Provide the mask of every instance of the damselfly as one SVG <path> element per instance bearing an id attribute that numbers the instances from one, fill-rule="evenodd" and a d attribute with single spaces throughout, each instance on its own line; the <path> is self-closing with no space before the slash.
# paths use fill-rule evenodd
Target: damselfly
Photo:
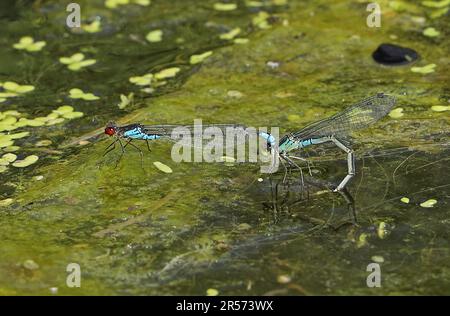
<path id="1" fill-rule="evenodd" d="M 339 184 L 334 191 L 341 191 L 355 174 L 355 156 L 352 149 L 343 140 L 344 137 L 353 131 L 365 128 L 381 119 L 389 113 L 396 101 L 395 97 L 387 95 L 382 92 L 363 100 L 328 118 L 311 124 L 297 132 L 288 134 L 281 138 L 276 149 L 276 141 L 274 137 L 267 133 L 259 133 L 266 140 L 271 151 L 278 155 L 281 161 L 285 161 L 292 166 L 302 170 L 292 159 L 304 160 L 306 159 L 289 154 L 292 152 L 304 148 L 308 146 L 328 142 L 332 142 L 339 148 L 347 153 L 347 157 L 348 171 L 346 176 Z"/>
<path id="2" fill-rule="evenodd" d="M 153 125 L 131 124 L 123 126 L 117 126 L 114 122 L 110 122 L 106 127 L 104 133 L 115 138 L 115 139 L 105 150 L 104 156 L 115 149 L 117 142 L 120 146 L 121 152 L 119 158 L 116 163 L 116 167 L 125 152 L 125 148 L 129 145 L 136 149 L 139 153 L 141 157 L 141 165 L 143 165 L 143 152 L 139 147 L 132 143 L 133 140 L 142 140 L 146 142 L 147 148 L 151 152 L 149 141 L 160 140 L 178 141 L 185 133 L 189 134 L 194 142 L 190 145 L 195 146 L 195 138 L 204 138 L 206 129 L 215 130 L 219 129 L 224 135 L 230 130 L 236 133 L 245 133 L 245 126 L 234 124 L 209 124 L 205 125 L 201 124 L 195 125 Z M 178 128 L 178 132 L 174 131 Z"/>

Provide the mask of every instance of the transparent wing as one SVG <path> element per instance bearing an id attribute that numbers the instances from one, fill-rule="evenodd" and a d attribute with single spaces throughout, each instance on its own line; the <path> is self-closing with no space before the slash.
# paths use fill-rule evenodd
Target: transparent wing
<path id="1" fill-rule="evenodd" d="M 214 140 L 220 143 L 224 147 L 228 147 L 240 144 L 245 143 L 247 139 L 246 137 L 248 134 L 246 130 L 246 126 L 238 124 L 201 124 L 197 125 L 145 125 L 142 129 L 147 135 L 157 135 L 166 140 L 176 142 L 185 141 L 193 147 L 202 147 Z M 229 141 L 233 139 L 233 143 Z"/>
<path id="2" fill-rule="evenodd" d="M 365 128 L 379 120 L 388 114 L 394 105 L 396 101 L 395 97 L 380 93 L 376 95 L 363 100 L 351 106 L 343 111 L 323 120 L 311 124 L 292 135 L 297 139 L 305 139 L 332 135 L 341 136 L 347 135 L 352 131 Z"/>

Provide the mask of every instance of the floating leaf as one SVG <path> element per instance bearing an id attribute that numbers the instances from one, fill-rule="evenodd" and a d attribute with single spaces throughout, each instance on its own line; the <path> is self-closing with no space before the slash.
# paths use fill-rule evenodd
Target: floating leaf
<path id="1" fill-rule="evenodd" d="M 407 197 L 403 197 L 399 200 L 402 202 L 408 204 L 410 201 L 411 200 Z"/>
<path id="2" fill-rule="evenodd" d="M 232 41 L 236 44 L 247 44 L 249 41 L 249 39 L 245 38 L 237 38 Z"/>
<path id="3" fill-rule="evenodd" d="M 64 113 L 62 116 L 63 118 L 68 119 L 73 119 L 83 117 L 84 113 L 82 112 L 67 112 L 69 113 Z"/>
<path id="4" fill-rule="evenodd" d="M 387 228 L 387 224 L 384 222 L 380 222 L 377 229 L 377 234 L 380 239 L 384 239 L 389 233 L 388 229 Z"/>
<path id="5" fill-rule="evenodd" d="M 281 284 L 286 284 L 291 282 L 291 277 L 287 275 L 281 275 L 277 276 L 277 282 Z"/>
<path id="6" fill-rule="evenodd" d="M 417 73 L 426 74 L 431 73 L 435 71 L 436 64 L 428 64 L 428 65 L 421 67 L 413 67 L 412 66 L 411 71 Z"/>
<path id="7" fill-rule="evenodd" d="M 80 53 L 76 53 L 70 57 L 62 57 L 58 60 L 63 64 L 64 64 L 68 65 L 68 69 L 69 69 L 73 71 L 77 71 L 84 67 L 86 67 L 96 63 L 96 59 L 89 59 L 85 60 L 84 58 L 85 58 L 84 54 Z"/>
<path id="8" fill-rule="evenodd" d="M 168 166 L 158 161 L 154 162 L 153 161 L 154 166 L 161 171 L 165 173 L 171 173 L 173 172 L 171 168 Z"/>
<path id="9" fill-rule="evenodd" d="M 231 40 L 235 38 L 239 33 L 240 35 L 241 30 L 238 26 L 237 28 L 235 28 L 226 33 L 220 35 L 220 39 L 225 40 Z"/>
<path id="10" fill-rule="evenodd" d="M 82 99 L 88 101 L 101 99 L 98 97 L 91 93 L 84 93 L 81 89 L 75 88 L 74 88 L 69 91 L 69 97 L 73 99 Z"/>
<path id="11" fill-rule="evenodd" d="M 5 147 L 2 149 L 6 152 L 12 152 L 17 151 L 21 148 L 18 146 L 8 146 L 6 147 Z"/>
<path id="12" fill-rule="evenodd" d="M 12 153 L 7 153 L 3 155 L 1 159 L 3 159 L 9 162 L 10 163 L 14 162 L 17 158 L 17 155 L 16 155 Z"/>
<path id="13" fill-rule="evenodd" d="M 392 110 L 391 110 L 389 114 L 390 117 L 393 118 L 399 118 L 403 116 L 404 115 L 403 110 L 403 108 L 396 108 Z"/>
<path id="14" fill-rule="evenodd" d="M 118 105 L 119 109 L 123 109 L 129 105 L 129 104 L 133 102 L 134 97 L 134 93 L 131 93 L 127 96 L 123 94 L 120 95 L 121 102 Z"/>
<path id="15" fill-rule="evenodd" d="M 42 141 L 38 141 L 35 145 L 37 147 L 44 147 L 48 146 L 52 144 L 52 141 L 50 140 L 40 140 Z"/>
<path id="16" fill-rule="evenodd" d="M 149 0 L 132 0 L 133 3 L 136 4 L 143 6 L 147 6 L 151 4 L 151 1 Z"/>
<path id="17" fill-rule="evenodd" d="M 248 7 L 255 7 L 255 8 L 264 6 L 264 3 L 259 1 L 246 1 L 245 4 Z"/>
<path id="18" fill-rule="evenodd" d="M 9 138 L 10 137 L 5 137 L 4 135 L 0 135 L 0 148 L 11 146 L 13 145 L 14 141 Z"/>
<path id="19" fill-rule="evenodd" d="M 256 26 L 261 29 L 267 29 L 271 27 L 268 21 L 268 20 L 270 16 L 271 15 L 264 11 L 260 11 L 257 16 L 252 19 L 252 24 Z"/>
<path id="20" fill-rule="evenodd" d="M 375 255 L 371 257 L 372 261 L 378 263 L 382 263 L 384 262 L 384 258 L 383 257 L 378 255 Z"/>
<path id="21" fill-rule="evenodd" d="M 20 39 L 19 41 L 20 42 L 13 45 L 14 48 L 20 50 L 25 50 L 29 52 L 34 52 L 39 51 L 46 45 L 46 41 L 40 41 L 36 42 L 35 43 L 33 38 L 29 36 L 25 36 Z"/>
<path id="22" fill-rule="evenodd" d="M 163 31 L 161 30 L 152 30 L 154 31 L 150 31 L 146 36 L 146 40 L 152 43 L 157 42 L 158 42 L 162 41 Z"/>
<path id="23" fill-rule="evenodd" d="M 2 173 L 6 171 L 8 169 L 7 166 L 4 166 L 0 165 L 0 173 Z"/>
<path id="24" fill-rule="evenodd" d="M 129 4 L 130 1 L 128 0 L 106 0 L 105 2 L 105 6 L 108 8 L 115 8 L 121 5 L 124 5 Z"/>
<path id="25" fill-rule="evenodd" d="M 190 58 L 190 64 L 197 64 L 203 62 L 206 58 L 210 57 L 213 53 L 212 51 L 208 51 L 201 54 L 196 55 L 192 55 Z"/>
<path id="26" fill-rule="evenodd" d="M 32 164 L 33 164 L 38 161 L 39 157 L 35 155 L 29 155 L 31 156 L 27 156 L 25 159 L 21 160 L 16 160 L 12 165 L 15 167 L 21 168 L 26 167 Z"/>
<path id="27" fill-rule="evenodd" d="M 436 37 L 440 35 L 440 32 L 436 30 L 436 29 L 432 27 L 430 27 L 426 28 L 423 32 L 423 36 L 424 35 L 428 37 Z"/>
<path id="28" fill-rule="evenodd" d="M 10 139 L 19 139 L 27 136 L 31 133 L 27 132 L 20 132 L 22 133 L 10 134 L 8 135 Z"/>
<path id="29" fill-rule="evenodd" d="M 3 84 L 3 88 L 6 92 L 2 93 L 3 97 L 7 97 L 11 96 L 12 97 L 25 93 L 32 91 L 36 88 L 35 87 L 31 85 L 19 85 L 18 83 L 10 81 L 8 81 Z"/>
<path id="30" fill-rule="evenodd" d="M 150 85 L 152 82 L 153 76 L 154 78 L 153 74 L 145 74 L 144 76 L 140 76 L 130 77 L 129 80 L 132 83 L 141 86 Z"/>
<path id="31" fill-rule="evenodd" d="M 437 200 L 435 199 L 430 199 L 426 201 L 421 203 L 420 206 L 426 208 L 430 208 L 434 207 L 434 206 L 437 202 Z"/>
<path id="32" fill-rule="evenodd" d="M 218 11 L 231 11 L 236 9 L 237 8 L 237 4 L 233 3 L 215 3 L 214 5 L 214 9 Z"/>
<path id="33" fill-rule="evenodd" d="M 209 296 L 216 296 L 220 293 L 219 292 L 218 290 L 213 288 L 209 288 L 208 290 L 207 288 L 206 295 Z"/>
<path id="34" fill-rule="evenodd" d="M 88 24 L 83 23 L 81 27 L 85 32 L 90 33 L 96 33 L 101 31 L 101 21 L 99 20 L 94 20 L 92 23 Z"/>
<path id="35" fill-rule="evenodd" d="M 66 105 L 64 105 L 57 108 L 58 109 L 51 111 L 54 113 L 58 115 L 63 115 L 70 112 L 73 112 L 74 108 L 72 106 Z M 53 118 L 57 118 L 55 117 L 50 117 Z M 49 117 L 49 116 L 50 115 L 46 116 Z"/>
<path id="36" fill-rule="evenodd" d="M 433 106 L 432 105 L 431 110 L 437 112 L 441 112 L 450 110 L 450 106 Z"/>
<path id="37" fill-rule="evenodd" d="M 171 67 L 173 68 L 169 68 L 162 70 L 156 74 L 154 75 L 155 79 L 162 79 L 175 77 L 176 75 L 180 70 L 180 68 L 176 67 Z"/>
<path id="38" fill-rule="evenodd" d="M 62 123 L 66 120 L 65 119 L 60 117 L 61 118 L 52 119 L 47 121 L 45 125 L 50 126 Z"/>

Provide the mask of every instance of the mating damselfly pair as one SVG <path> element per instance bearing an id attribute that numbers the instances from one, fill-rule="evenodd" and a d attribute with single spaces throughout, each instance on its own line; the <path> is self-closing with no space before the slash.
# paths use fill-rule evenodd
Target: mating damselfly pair
<path id="1" fill-rule="evenodd" d="M 306 160 L 303 158 L 292 154 L 308 146 L 331 142 L 347 154 L 348 171 L 344 179 L 336 186 L 335 191 L 341 191 L 355 174 L 355 155 L 344 138 L 352 132 L 365 128 L 373 124 L 388 114 L 395 103 L 395 97 L 383 93 L 380 93 L 365 99 L 328 118 L 315 122 L 296 132 L 286 134 L 277 142 L 276 137 L 266 132 L 258 133 L 267 143 L 267 147 L 273 156 L 280 159 L 282 163 L 286 162 L 289 166 L 297 168 L 302 172 L 302 170 L 294 160 Z M 134 124 L 119 126 L 110 122 L 105 129 L 105 134 L 117 138 L 106 148 L 105 155 L 115 148 L 118 142 L 121 149 L 120 160 L 124 154 L 125 148 L 129 145 L 138 150 L 141 156 L 141 164 L 143 155 L 142 150 L 131 142 L 134 140 L 146 140 L 147 147 L 150 152 L 149 141 L 158 140 L 178 140 L 179 134 L 174 133 L 175 129 L 181 128 L 196 137 L 196 125 L 148 125 Z M 212 124 L 201 127 L 206 129 L 215 128 L 222 130 L 239 128 L 245 134 L 247 129 L 244 125 L 232 124 Z"/>

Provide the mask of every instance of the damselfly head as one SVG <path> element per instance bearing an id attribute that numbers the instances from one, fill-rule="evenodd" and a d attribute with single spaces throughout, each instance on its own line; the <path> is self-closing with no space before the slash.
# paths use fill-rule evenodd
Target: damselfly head
<path id="1" fill-rule="evenodd" d="M 109 123 L 108 124 L 105 129 L 105 134 L 106 134 L 110 136 L 114 136 L 112 135 L 116 134 L 116 127 L 115 123 L 111 122 Z"/>

